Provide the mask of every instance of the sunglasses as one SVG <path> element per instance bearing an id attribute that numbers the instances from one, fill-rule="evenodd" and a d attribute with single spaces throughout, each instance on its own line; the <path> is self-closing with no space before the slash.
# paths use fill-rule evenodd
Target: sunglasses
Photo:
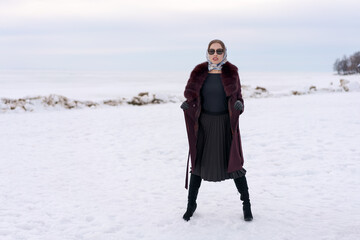
<path id="1" fill-rule="evenodd" d="M 219 55 L 223 54 L 224 50 L 220 48 L 218 49 L 216 49 L 216 53 Z M 209 49 L 208 51 L 209 55 L 213 55 L 215 53 L 215 49 Z"/>

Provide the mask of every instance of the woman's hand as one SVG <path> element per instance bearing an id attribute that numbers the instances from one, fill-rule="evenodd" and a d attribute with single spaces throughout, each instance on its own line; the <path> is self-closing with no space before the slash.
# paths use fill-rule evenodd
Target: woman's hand
<path id="1" fill-rule="evenodd" d="M 185 110 L 189 108 L 189 105 L 188 104 L 185 100 L 180 107 L 184 110 Z"/>
<path id="2" fill-rule="evenodd" d="M 237 100 L 234 105 L 234 107 L 237 111 L 238 110 L 242 112 L 244 107 L 241 101 L 239 100 Z"/>

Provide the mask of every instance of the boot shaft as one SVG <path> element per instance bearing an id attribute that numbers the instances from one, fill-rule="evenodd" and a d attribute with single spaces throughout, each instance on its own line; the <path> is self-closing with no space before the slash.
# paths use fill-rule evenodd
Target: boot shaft
<path id="1" fill-rule="evenodd" d="M 245 176 L 244 176 L 234 179 L 235 184 L 237 189 L 241 196 L 240 197 L 240 198 L 243 202 L 243 206 L 245 204 L 249 204 L 250 202 L 248 188 L 247 181 Z"/>
<path id="2" fill-rule="evenodd" d="M 193 205 L 197 202 L 196 201 L 199 189 L 201 185 L 201 177 L 193 174 L 191 174 L 190 181 L 190 183 L 188 193 L 188 204 Z"/>

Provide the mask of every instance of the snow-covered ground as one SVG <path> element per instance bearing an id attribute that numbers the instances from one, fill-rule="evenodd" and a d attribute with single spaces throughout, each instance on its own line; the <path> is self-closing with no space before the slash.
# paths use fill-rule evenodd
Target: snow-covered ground
<path id="1" fill-rule="evenodd" d="M 49 111 L 0 115 L 0 239 L 52 240 L 147 239 L 302 239 L 360 239 L 360 205 L 360 92 L 329 92 L 308 95 L 245 99 L 245 111 L 240 117 L 240 127 L 254 220 L 247 223 L 243 219 L 240 197 L 232 180 L 216 183 L 203 181 L 198 196 L 198 207 L 190 222 L 185 222 L 182 218 L 187 202 L 187 191 L 184 184 L 188 146 L 183 113 L 179 103 L 139 106 L 126 105 L 108 108 Z"/>

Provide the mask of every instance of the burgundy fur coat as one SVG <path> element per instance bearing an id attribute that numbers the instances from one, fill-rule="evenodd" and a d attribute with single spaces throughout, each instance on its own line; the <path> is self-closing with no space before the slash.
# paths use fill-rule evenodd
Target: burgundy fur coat
<path id="1" fill-rule="evenodd" d="M 237 170 L 241 170 L 244 162 L 239 127 L 239 116 L 242 112 L 234 108 L 234 104 L 238 99 L 244 104 L 241 92 L 241 86 L 237 67 L 229 62 L 226 62 L 222 67 L 221 78 L 226 95 L 228 98 L 228 106 L 232 136 L 233 136 L 231 146 L 227 172 L 233 172 Z M 189 147 L 189 153 L 187 163 L 185 186 L 186 190 L 188 187 L 189 159 L 191 155 L 191 166 L 194 170 L 196 158 L 196 147 L 198 131 L 198 120 L 201 110 L 201 101 L 200 90 L 208 73 L 208 62 L 204 62 L 197 65 L 192 71 L 189 79 L 185 88 L 184 95 L 189 106 L 189 108 L 184 111 Z"/>

